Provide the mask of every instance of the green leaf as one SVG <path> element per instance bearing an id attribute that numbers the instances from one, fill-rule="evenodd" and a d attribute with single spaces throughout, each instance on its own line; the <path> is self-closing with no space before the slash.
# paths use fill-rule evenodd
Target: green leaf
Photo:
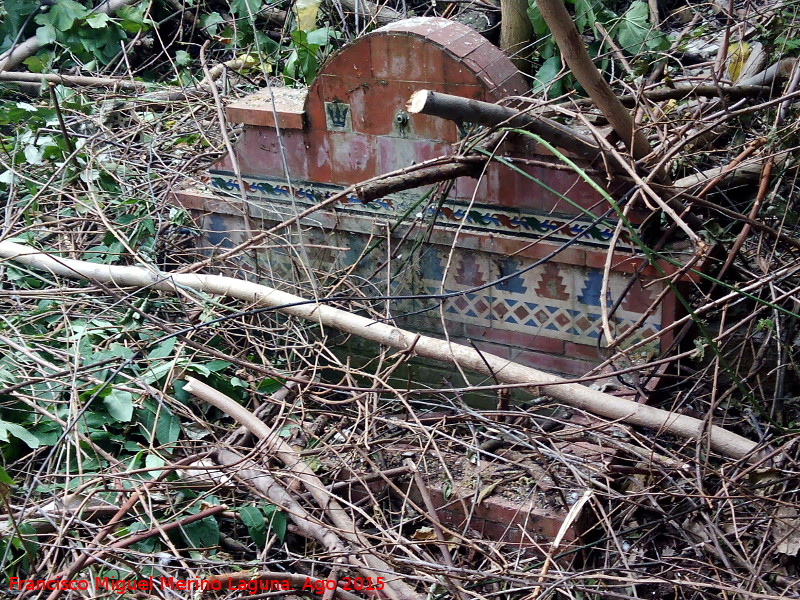
<path id="1" fill-rule="evenodd" d="M 233 364 L 224 360 L 218 359 L 214 359 L 205 363 L 206 368 L 211 372 L 215 373 L 225 369 Z"/>
<path id="2" fill-rule="evenodd" d="M 175 346 L 177 341 L 177 337 L 170 337 L 160 343 L 152 350 L 148 353 L 148 359 L 159 359 L 167 357 L 171 355 Z"/>
<path id="3" fill-rule="evenodd" d="M 38 438 L 23 427 L 17 424 L 1 420 L 0 421 L 0 441 L 7 442 L 9 441 L 9 435 L 10 435 L 24 442 L 29 448 L 34 449 L 38 448 L 40 444 Z"/>
<path id="4" fill-rule="evenodd" d="M 173 382 L 174 396 L 179 402 L 187 404 L 192 396 L 183 389 L 188 382 L 186 380 L 174 380 Z"/>
<path id="5" fill-rule="evenodd" d="M 2 466 L 0 466 L 0 484 L 8 486 L 13 486 L 15 481 L 10 477 Z"/>
<path id="6" fill-rule="evenodd" d="M 168 445 L 174 443 L 179 439 L 181 432 L 181 427 L 179 418 L 173 413 L 162 407 L 156 427 L 156 439 L 163 445 Z"/>
<path id="7" fill-rule="evenodd" d="M 152 453 L 148 453 L 145 458 L 145 467 L 149 469 L 155 469 L 157 470 L 150 471 L 149 474 L 154 479 L 158 477 L 161 473 L 161 471 L 156 469 L 162 468 L 165 464 L 165 460 L 156 454 Z"/>
<path id="8" fill-rule="evenodd" d="M 282 380 L 275 379 L 271 378 L 266 378 L 268 379 L 264 379 L 259 383 L 257 388 L 259 392 L 266 394 L 271 394 L 277 391 L 283 387 L 284 383 Z"/>
<path id="9" fill-rule="evenodd" d="M 280 541 L 283 542 L 287 531 L 288 523 L 286 512 L 276 510 L 271 516 L 270 523 L 270 528 Z"/>
<path id="10" fill-rule="evenodd" d="M 183 50 L 177 50 L 175 57 L 175 61 L 178 66 L 187 66 L 191 61 L 191 57 L 189 53 Z"/>
<path id="11" fill-rule="evenodd" d="M 91 28 L 98 29 L 106 27 L 111 20 L 109 16 L 105 13 L 95 12 L 86 17 L 85 21 Z"/>
<path id="12" fill-rule="evenodd" d="M 154 437 L 163 445 L 171 444 L 179 439 L 181 432 L 180 420 L 164 405 L 158 406 L 151 400 L 144 400 L 144 407 L 137 412 L 139 419 L 139 426 L 143 431 L 143 435 L 150 440 Z"/>
<path id="13" fill-rule="evenodd" d="M 248 18 L 252 19 L 261 7 L 261 0 L 231 0 L 230 4 L 232 12 L 241 18 Z"/>
<path id="14" fill-rule="evenodd" d="M 549 28 L 542 15 L 535 1 L 536 0 L 530 0 L 529 6 L 527 10 L 528 16 L 532 24 L 535 35 L 539 37 L 549 33 Z"/>
<path id="15" fill-rule="evenodd" d="M 175 360 L 159 363 L 154 367 L 149 368 L 144 372 L 143 379 L 146 383 L 151 384 L 159 380 L 170 372 L 174 367 L 176 362 Z"/>
<path id="16" fill-rule="evenodd" d="M 148 29 L 152 21 L 144 17 L 147 7 L 147 2 L 140 2 L 132 6 L 124 6 L 117 10 L 116 15 L 120 20 L 120 27 L 127 32 L 135 34 Z"/>
<path id="17" fill-rule="evenodd" d="M 213 516 L 185 525 L 184 525 L 181 530 L 188 543 L 195 548 L 205 548 L 214 547 L 219 545 L 220 534 L 217 520 Z"/>
<path id="18" fill-rule="evenodd" d="M 593 27 L 597 19 L 593 7 L 591 0 L 575 0 L 575 22 L 579 32 L 583 32 L 588 28 Z"/>
<path id="19" fill-rule="evenodd" d="M 43 163 L 42 157 L 44 150 L 43 148 L 39 148 L 33 145 L 27 145 L 24 149 L 24 155 L 27 163 L 31 165 L 39 165 Z"/>
<path id="20" fill-rule="evenodd" d="M 8 26 L 7 31 L 10 38 L 15 38 L 23 25 L 34 10 L 39 7 L 39 0 L 5 0 L 4 5 L 6 16 L 6 22 Z"/>
<path id="21" fill-rule="evenodd" d="M 39 15 L 46 17 L 48 22 L 58 31 L 65 32 L 71 29 L 76 20 L 84 17 L 90 12 L 87 8 L 74 0 L 58 0 L 46 15 Z"/>
<path id="22" fill-rule="evenodd" d="M 532 88 L 533 93 L 535 94 L 540 92 L 549 86 L 549 85 L 556 77 L 561 70 L 562 65 L 560 56 L 554 56 L 547 59 L 537 71 L 533 78 L 534 80 Z"/>
<path id="23" fill-rule="evenodd" d="M 267 522 L 263 513 L 257 507 L 248 506 L 239 509 L 239 514 L 243 524 L 246 526 L 251 537 L 259 548 L 264 548 L 267 540 L 266 533 Z"/>
<path id="24" fill-rule="evenodd" d="M 278 51 L 280 47 L 279 43 L 272 39 L 266 34 L 259 31 L 254 31 L 254 37 L 258 48 L 262 54 L 268 55 Z"/>
<path id="25" fill-rule="evenodd" d="M 37 40 L 41 46 L 46 46 L 56 41 L 57 37 L 57 33 L 54 27 L 48 22 L 36 29 L 36 36 Z"/>
<path id="26" fill-rule="evenodd" d="M 113 389 L 103 399 L 103 403 L 112 417 L 119 422 L 129 422 L 132 420 L 134 407 L 133 402 L 133 395 L 129 392 L 121 390 Z"/>
<path id="27" fill-rule="evenodd" d="M 306 43 L 316 45 L 321 47 L 329 44 L 332 36 L 331 28 L 327 27 L 323 27 L 309 32 L 307 34 Z"/>
<path id="28" fill-rule="evenodd" d="M 225 24 L 225 19 L 217 12 L 213 12 L 207 15 L 203 15 L 200 20 L 202 26 L 211 37 L 217 34 L 220 24 Z"/>
<path id="29" fill-rule="evenodd" d="M 48 66 L 39 55 L 35 55 L 28 58 L 22 62 L 28 67 L 28 70 L 34 73 L 43 73 L 48 70 Z"/>
<path id="30" fill-rule="evenodd" d="M 648 23 L 649 10 L 647 4 L 640 0 L 635 0 L 624 14 L 616 26 L 612 31 L 622 49 L 626 52 L 635 55 L 640 51 L 642 45 L 650 33 L 651 28 Z"/>
<path id="31" fill-rule="evenodd" d="M 39 545 L 37 541 L 37 530 L 31 523 L 25 522 L 18 523 L 18 532 L 25 537 L 21 538 L 17 538 L 20 547 L 24 550 L 29 561 L 31 561 L 35 559 L 39 549 Z"/>

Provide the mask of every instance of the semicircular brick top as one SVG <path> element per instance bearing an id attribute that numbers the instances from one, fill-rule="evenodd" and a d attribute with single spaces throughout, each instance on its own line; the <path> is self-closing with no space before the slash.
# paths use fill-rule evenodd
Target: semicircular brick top
<path id="1" fill-rule="evenodd" d="M 484 84 L 489 94 L 486 101 L 497 101 L 506 96 L 523 94 L 530 89 L 524 77 L 516 68 L 505 53 L 472 29 L 462 24 L 442 18 L 417 17 L 392 23 L 377 30 L 370 35 L 396 34 L 417 37 L 438 47 Z M 417 64 L 409 65 L 413 71 L 426 66 Z"/>
<path id="2" fill-rule="evenodd" d="M 502 51 L 467 26 L 445 19 L 420 17 L 403 20 L 378 29 L 342 49 L 325 63 L 310 88 L 305 102 L 306 128 L 312 137 L 322 141 L 322 131 L 334 163 L 339 161 L 348 172 L 347 180 L 359 181 L 358 177 L 367 176 L 430 158 L 423 144 L 411 145 L 405 153 L 402 144 L 394 143 L 391 152 L 409 155 L 381 158 L 381 138 L 434 142 L 437 148 L 429 147 L 430 153 L 441 151 L 441 145 L 458 141 L 458 130 L 455 122 L 423 115 L 405 115 L 406 103 L 413 92 L 425 89 L 493 102 L 507 96 L 525 93 L 529 88 L 524 78 Z M 357 161 L 337 160 L 337 147 L 363 158 Z M 333 165 L 333 176 L 339 170 Z"/>

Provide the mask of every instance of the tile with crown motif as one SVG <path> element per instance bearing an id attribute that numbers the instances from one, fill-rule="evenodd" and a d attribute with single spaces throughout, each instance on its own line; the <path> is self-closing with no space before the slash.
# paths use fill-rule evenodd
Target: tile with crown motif
<path id="1" fill-rule="evenodd" d="M 351 108 L 349 104 L 336 101 L 324 103 L 325 108 L 326 126 L 328 131 L 333 131 L 352 132 L 352 121 Z"/>

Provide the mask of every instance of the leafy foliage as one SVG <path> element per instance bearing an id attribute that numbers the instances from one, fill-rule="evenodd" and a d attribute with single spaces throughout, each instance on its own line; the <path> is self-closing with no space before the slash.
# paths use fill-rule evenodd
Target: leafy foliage
<path id="1" fill-rule="evenodd" d="M 640 70 L 644 70 L 658 52 L 665 50 L 669 47 L 669 37 L 658 30 L 649 20 L 649 11 L 647 3 L 641 0 L 634 0 L 621 15 L 615 14 L 602 0 L 566 0 L 567 4 L 573 6 L 575 23 L 580 34 L 595 39 L 589 45 L 590 54 L 594 56 L 601 71 L 606 71 L 611 61 L 605 53 L 603 38 L 596 32 L 596 24 L 602 25 L 616 42 L 625 55 L 633 57 Z M 562 69 L 562 62 L 557 46 L 549 33 L 549 29 L 534 0 L 530 1 L 528 12 L 537 40 L 534 54 L 539 64 L 534 74 L 534 92 L 547 89 L 550 97 L 560 96 L 577 84 L 571 75 L 557 78 Z"/>
<path id="2" fill-rule="evenodd" d="M 239 377 L 233 362 L 193 350 L 161 326 L 161 322 L 187 322 L 186 308 L 176 297 L 146 290 L 130 293 L 117 290 L 83 290 L 80 283 L 56 282 L 51 276 L 3 263 L 0 332 L 0 497 L 23 493 L 13 482 L 24 480 L 32 462 L 47 459 L 47 482 L 31 492 L 33 500 L 76 491 L 88 481 L 101 481 L 108 471 L 131 471 L 130 480 L 147 483 L 165 472 L 165 467 L 185 454 L 184 446 L 210 432 L 193 427 L 186 414 L 203 414 L 208 408 L 195 406 L 183 389 L 188 373 L 200 378 L 234 398 L 244 400 L 257 390 L 273 390 L 276 382 L 267 378 L 252 385 Z M 207 149 L 209 140 L 194 128 L 185 129 L 187 111 L 154 111 L 136 108 L 122 109 L 116 101 L 103 100 L 97 93 L 55 86 L 51 99 L 0 99 L 0 196 L 12 239 L 57 248 L 68 238 L 76 242 L 72 257 L 102 264 L 162 263 L 164 238 L 171 230 L 186 229 L 187 214 L 164 203 L 168 189 L 146 164 L 119 155 L 120 147 L 158 155 L 160 161 L 185 161 L 184 155 Z M 33 573 L 40 555 L 34 528 L 25 521 L 16 524 L 13 535 L 0 535 L 0 570 L 6 578 Z M 69 1 L 47 14 L 47 23 L 80 42 L 93 18 L 78 2 Z M 216 552 L 220 537 L 218 520 L 210 516 L 185 527 L 172 543 L 179 546 Z M 200 498 L 191 494 L 174 494 L 169 504 L 151 516 L 167 522 L 183 511 L 200 511 Z M 268 504 L 258 509 L 275 534 L 285 535 L 285 517 Z M 144 515 L 127 523 L 116 535 L 148 530 L 154 524 Z M 156 552 L 165 549 L 162 542 L 149 538 L 136 545 L 141 551 Z M 213 348 L 224 348 L 228 342 L 214 330 L 202 338 Z M 117 117 L 147 125 L 126 129 L 113 120 Z M 116 502 L 113 494 L 99 492 L 95 498 Z M 220 307 L 207 302 L 208 320 Z M 75 457 L 63 458 L 63 448 L 75 448 Z M 253 528 L 254 545 L 263 537 Z"/>
<path id="3" fill-rule="evenodd" d="M 292 84 L 298 82 L 310 83 L 316 76 L 322 59 L 328 55 L 335 47 L 334 41 L 341 38 L 341 34 L 329 27 L 325 27 L 312 31 L 296 30 L 292 32 L 291 37 L 293 49 L 286 62 L 284 70 L 284 75 L 288 83 Z"/>

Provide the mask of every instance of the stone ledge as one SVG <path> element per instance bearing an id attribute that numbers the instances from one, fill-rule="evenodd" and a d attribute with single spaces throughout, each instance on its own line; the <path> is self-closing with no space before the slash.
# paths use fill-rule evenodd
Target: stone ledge
<path id="1" fill-rule="evenodd" d="M 232 123 L 254 126 L 289 129 L 303 129 L 305 117 L 304 103 L 307 93 L 307 89 L 300 89 L 273 87 L 271 97 L 269 89 L 261 90 L 229 105 L 226 109 L 227 118 Z M 272 100 L 274 96 L 274 105 Z"/>

